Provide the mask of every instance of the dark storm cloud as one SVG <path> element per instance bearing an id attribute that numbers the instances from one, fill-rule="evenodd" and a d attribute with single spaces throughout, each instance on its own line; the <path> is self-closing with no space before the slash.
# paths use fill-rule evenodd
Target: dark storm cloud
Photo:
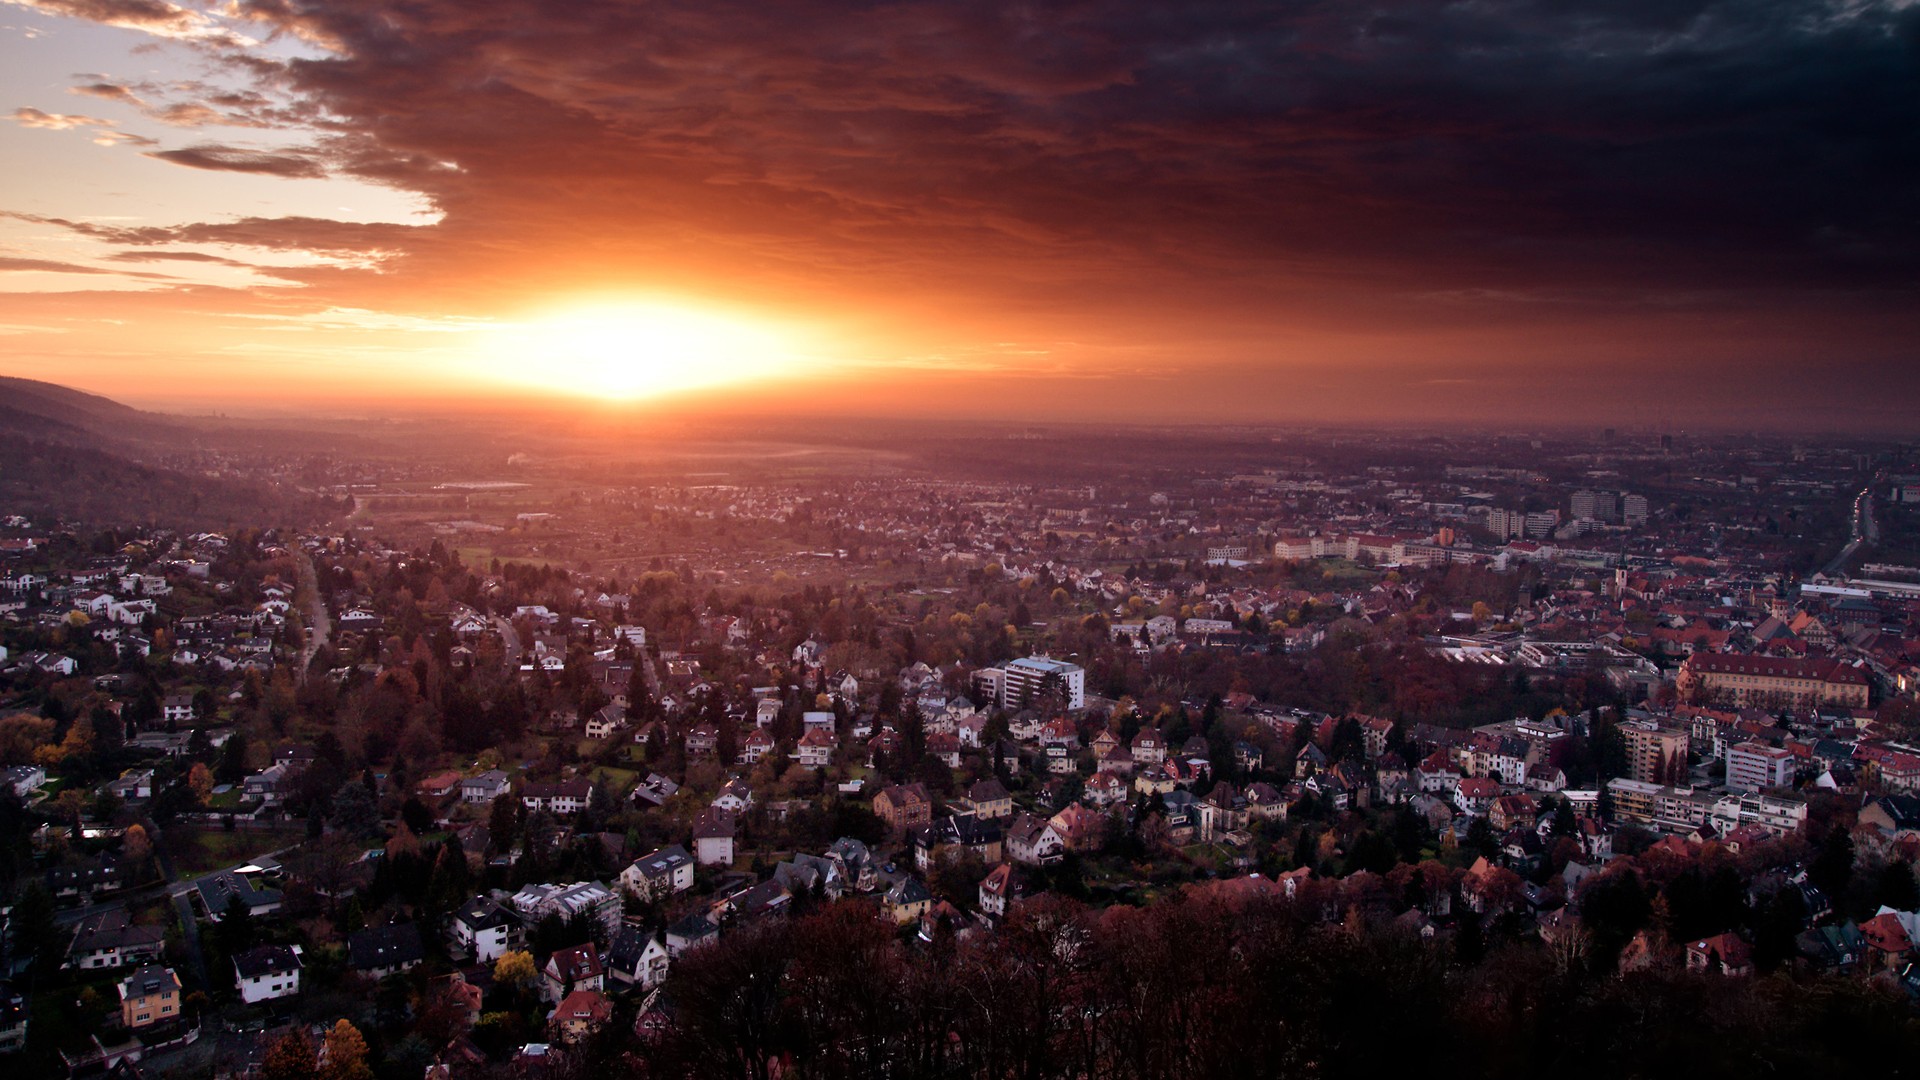
<path id="1" fill-rule="evenodd" d="M 595 237 L 667 250 L 710 241 L 837 273 L 944 272 L 1047 261 L 1070 283 L 1104 265 L 1170 267 L 1195 282 L 1249 271 L 1277 281 L 1401 288 L 1624 285 L 1822 287 L 1909 282 L 1916 271 L 1915 183 L 1920 115 L 1920 9 L 1795 3 L 1231 3 L 1156 5 L 576 3 L 559 10 L 516 0 L 432 0 L 403 6 L 347 1 L 255 6 L 261 17 L 338 47 L 336 58 L 292 64 L 292 82 L 362 134 L 349 171 L 427 192 L 449 213 L 448 230 L 488 229 L 500 254 Z"/>
<path id="2" fill-rule="evenodd" d="M 253 219 L 113 237 L 126 245 L 214 241 L 393 254 L 382 274 L 326 278 L 332 302 L 480 311 L 546 289 L 657 284 L 826 307 L 919 300 L 987 316 L 1112 330 L 1113 339 L 1177 342 L 1212 335 L 1216 355 L 1256 356 L 1277 333 L 1308 326 L 1330 337 L 1402 334 L 1381 349 L 1432 340 L 1508 362 L 1586 335 L 1683 360 L 1697 341 L 1733 327 L 1782 357 L 1807 344 L 1911 342 L 1920 252 L 1920 7 L 1883 0 L 1480 0 L 1474 3 L 1211 0 L 1182 4 L 624 0 L 325 0 L 239 0 L 252 32 L 294 34 L 326 54 L 287 62 L 210 39 L 207 54 L 255 80 L 270 98 L 210 106 L 309 131 L 312 149 L 262 154 L 212 146 L 154 154 L 186 165 L 297 176 L 350 175 L 424 194 L 445 216 L 428 227 L 329 225 L 310 219 Z M 116 18 L 184 22 L 159 0 L 35 0 L 50 10 L 112 7 Z"/>

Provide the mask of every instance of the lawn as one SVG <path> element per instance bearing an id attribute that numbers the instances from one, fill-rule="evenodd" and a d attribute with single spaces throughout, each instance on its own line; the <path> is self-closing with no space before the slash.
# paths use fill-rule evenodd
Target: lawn
<path id="1" fill-rule="evenodd" d="M 164 838 L 177 873 L 184 877 L 226 868 L 245 861 L 254 856 L 279 849 L 305 839 L 304 827 L 271 830 L 239 829 L 229 833 L 224 830 L 175 826 L 165 831 Z"/>

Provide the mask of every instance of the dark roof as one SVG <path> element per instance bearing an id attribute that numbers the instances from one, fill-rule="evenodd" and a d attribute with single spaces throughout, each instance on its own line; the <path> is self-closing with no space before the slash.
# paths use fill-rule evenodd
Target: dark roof
<path id="1" fill-rule="evenodd" d="M 717 933 L 719 928 L 705 915 L 696 911 L 669 925 L 667 929 L 667 934 L 689 940 L 697 940 Z"/>
<path id="2" fill-rule="evenodd" d="M 978 781 L 971 786 L 968 793 L 969 799 L 975 803 L 1001 801 L 1010 798 L 1010 794 L 998 779 L 989 777 Z"/>
<path id="3" fill-rule="evenodd" d="M 160 965 L 148 965 L 137 970 L 123 982 L 123 988 L 129 996 L 139 997 L 179 989 L 180 985 L 175 974 L 170 968 Z"/>
<path id="4" fill-rule="evenodd" d="M 348 940 L 349 966 L 357 971 L 402 966 L 424 959 L 424 950 L 417 926 L 412 923 L 399 923 L 386 926 L 370 928 L 352 934 Z"/>
<path id="5" fill-rule="evenodd" d="M 615 931 L 609 945 L 606 961 L 607 968 L 631 974 L 635 972 L 649 944 L 655 938 L 652 931 L 632 923 L 622 923 Z"/>
<path id="6" fill-rule="evenodd" d="M 519 921 L 517 915 L 488 897 L 477 896 L 457 910 L 454 917 L 463 924 L 475 930 L 492 929 L 513 924 Z"/>
<path id="7" fill-rule="evenodd" d="M 241 978 L 254 978 L 277 973 L 299 970 L 302 966 L 299 958 L 290 947 L 283 945 L 262 945 L 232 957 L 235 968 Z"/>
<path id="8" fill-rule="evenodd" d="M 217 918 L 223 916 L 236 898 L 243 902 L 249 910 L 279 904 L 283 897 L 279 890 L 261 887 L 254 879 L 256 875 L 224 871 L 202 879 L 197 886 L 209 914 Z"/>

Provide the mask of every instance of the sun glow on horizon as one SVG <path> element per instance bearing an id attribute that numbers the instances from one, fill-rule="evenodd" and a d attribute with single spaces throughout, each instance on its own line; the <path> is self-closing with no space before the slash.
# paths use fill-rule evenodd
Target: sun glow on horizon
<path id="1" fill-rule="evenodd" d="M 759 317 L 735 315 L 697 305 L 651 300 L 564 308 L 500 326 L 482 348 L 487 376 L 503 381 L 562 393 L 620 401 L 629 401 L 795 374 L 806 358 L 801 349 L 809 335 L 805 331 Z"/>

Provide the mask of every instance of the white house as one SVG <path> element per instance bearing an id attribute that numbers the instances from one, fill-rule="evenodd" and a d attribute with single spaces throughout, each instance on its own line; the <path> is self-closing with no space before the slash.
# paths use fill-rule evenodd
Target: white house
<path id="1" fill-rule="evenodd" d="M 637 860 L 621 873 L 619 883 L 622 890 L 644 901 L 655 901 L 690 889 L 694 882 L 694 859 L 683 846 L 674 845 L 656 851 Z"/>
<path id="2" fill-rule="evenodd" d="M 263 945 L 233 957 L 237 986 L 243 1001 L 249 1004 L 293 996 L 299 993 L 302 967 L 299 946 Z"/>
<path id="3" fill-rule="evenodd" d="M 476 963 L 489 963 L 520 945 L 523 934 L 523 924 L 518 915 L 487 897 L 477 896 L 454 913 L 448 924 L 448 938 L 455 948 L 471 955 Z"/>

